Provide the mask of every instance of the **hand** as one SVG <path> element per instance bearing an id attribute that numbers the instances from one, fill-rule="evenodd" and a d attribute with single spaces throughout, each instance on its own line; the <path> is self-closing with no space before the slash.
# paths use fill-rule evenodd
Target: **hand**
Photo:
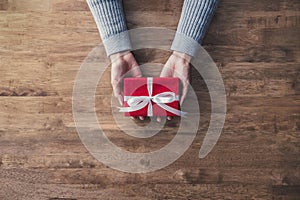
<path id="1" fill-rule="evenodd" d="M 181 80 L 183 88 L 182 89 L 182 93 L 180 101 L 180 105 L 182 105 L 187 95 L 189 83 L 189 76 L 190 62 L 192 57 L 186 54 L 174 51 L 172 55 L 170 56 L 168 60 L 164 66 L 160 75 L 160 77 L 177 77 Z M 160 123 L 161 119 L 159 116 L 157 119 L 158 123 L 159 121 Z M 168 120 L 171 120 L 171 117 L 167 117 Z"/>
<path id="2" fill-rule="evenodd" d="M 118 100 L 121 106 L 122 104 L 123 106 L 123 92 L 121 89 L 120 82 L 121 84 L 124 75 L 129 71 L 132 77 L 142 77 L 142 74 L 137 62 L 136 61 L 134 57 L 130 51 L 120 53 L 112 54 L 110 57 L 112 65 L 111 70 L 111 82 L 113 89 L 114 95 Z"/>

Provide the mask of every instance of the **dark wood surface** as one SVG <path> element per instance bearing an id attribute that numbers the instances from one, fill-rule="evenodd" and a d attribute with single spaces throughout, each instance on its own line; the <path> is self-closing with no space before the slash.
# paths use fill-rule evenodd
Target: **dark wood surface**
<path id="1" fill-rule="evenodd" d="M 76 74 L 84 58 L 100 41 L 97 29 L 85 0 L 0 0 L 0 199 L 7 200 L 22 199 L 66 199 L 212 199 L 300 199 L 300 150 L 299 146 L 300 122 L 300 0 L 222 0 L 204 41 L 204 47 L 216 61 L 225 83 L 228 110 L 223 134 L 212 152 L 204 159 L 197 158 L 210 118 L 210 101 L 205 84 L 195 72 L 192 73 L 192 83 L 200 100 L 200 107 L 203 111 L 200 129 L 194 142 L 185 154 L 173 164 L 161 170 L 145 174 L 132 174 L 120 172 L 107 167 L 93 158 L 85 148 L 78 137 L 72 115 L 72 90 Z M 182 0 L 137 0 L 125 0 L 124 5 L 129 28 L 150 26 L 167 27 L 175 30 L 180 16 Z M 136 151 L 144 151 L 159 148 L 172 139 L 172 124 L 164 129 L 160 135 L 151 140 L 133 139 L 121 134 L 110 115 L 109 105 L 103 101 L 112 92 L 108 84 L 97 92 L 96 110 L 113 142 L 129 150 Z M 166 61 L 169 53 L 153 50 L 135 51 L 137 59 L 140 63 Z M 109 84 L 109 71 L 107 71 L 104 79 Z"/>

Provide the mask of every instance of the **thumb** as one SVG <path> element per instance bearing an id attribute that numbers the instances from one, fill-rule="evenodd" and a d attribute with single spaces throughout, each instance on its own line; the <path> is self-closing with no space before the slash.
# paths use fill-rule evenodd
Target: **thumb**
<path id="1" fill-rule="evenodd" d="M 116 80 L 112 81 L 113 92 L 115 97 L 117 98 L 121 106 L 123 105 L 123 97 L 120 84 L 121 79 L 117 80 L 119 81 Z"/>
<path id="2" fill-rule="evenodd" d="M 188 90 L 189 81 L 188 80 L 184 82 L 183 81 L 182 95 L 180 99 L 180 106 L 182 106 L 184 101 L 185 100 L 187 96 Z"/>
<path id="3" fill-rule="evenodd" d="M 123 106 L 123 97 L 120 93 L 117 98 L 119 102 L 120 105 Z"/>
<path id="4" fill-rule="evenodd" d="M 166 66 L 165 64 L 161 72 L 160 77 L 173 77 L 173 68 L 170 66 L 166 64 Z"/>
<path id="5" fill-rule="evenodd" d="M 133 67 L 132 66 L 131 73 L 132 77 L 142 77 L 142 73 L 139 66 L 137 65 Z"/>

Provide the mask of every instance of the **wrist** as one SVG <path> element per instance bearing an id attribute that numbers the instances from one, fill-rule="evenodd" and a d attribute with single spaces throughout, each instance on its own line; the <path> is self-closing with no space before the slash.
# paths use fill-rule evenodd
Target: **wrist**
<path id="1" fill-rule="evenodd" d="M 180 58 L 186 60 L 184 61 L 190 62 L 192 58 L 193 57 L 189 55 L 181 52 L 175 51 L 173 51 L 173 55 Z"/>
<path id="2" fill-rule="evenodd" d="M 109 58 L 110 58 L 111 62 L 115 60 L 119 59 L 132 52 L 129 51 L 125 51 L 116 53 L 110 55 Z"/>

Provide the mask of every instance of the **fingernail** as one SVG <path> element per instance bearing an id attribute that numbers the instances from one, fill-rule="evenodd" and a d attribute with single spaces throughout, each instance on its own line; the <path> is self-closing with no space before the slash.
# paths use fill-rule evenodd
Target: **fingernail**
<path id="1" fill-rule="evenodd" d="M 168 116 L 167 119 L 168 120 L 170 121 L 172 118 L 171 116 Z"/>
<path id="2" fill-rule="evenodd" d="M 161 123 L 159 122 L 161 122 L 161 118 L 159 116 L 157 119 L 157 122 Z"/>
<path id="3" fill-rule="evenodd" d="M 144 117 L 143 116 L 139 116 L 139 119 L 143 121 L 144 119 Z"/>

